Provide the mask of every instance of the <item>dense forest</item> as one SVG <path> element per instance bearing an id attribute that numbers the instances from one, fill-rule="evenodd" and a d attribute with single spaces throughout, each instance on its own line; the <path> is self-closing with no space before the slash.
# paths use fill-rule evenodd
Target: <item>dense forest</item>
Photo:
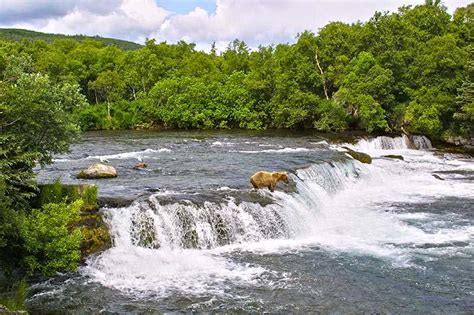
<path id="1" fill-rule="evenodd" d="M 376 13 L 368 22 L 351 24 L 333 22 L 324 27 L 316 34 L 310 31 L 300 33 L 294 44 L 279 44 L 251 50 L 243 41 L 235 40 L 219 55 L 214 48 L 208 53 L 196 51 L 193 43 L 179 42 L 175 45 L 148 40 L 143 48 L 127 51 L 91 40 L 60 39 L 49 44 L 43 41 L 0 42 L 0 69 L 4 69 L 12 57 L 31 61 L 31 71 L 47 75 L 51 81 L 78 84 L 89 105 L 78 107 L 73 114 L 83 130 L 100 129 L 156 128 L 241 128 L 252 129 L 275 128 L 313 128 L 323 131 L 341 131 L 351 129 L 361 129 L 371 132 L 402 131 L 425 134 L 435 138 L 471 134 L 473 124 L 472 77 L 474 5 L 458 8 L 452 17 L 439 2 L 428 1 L 425 5 L 401 8 L 395 13 Z"/>
<path id="2" fill-rule="evenodd" d="M 80 234 L 70 230 L 81 206 L 81 199 L 69 204 L 59 200 L 36 209 L 30 202 L 37 192 L 33 168 L 37 164 L 51 163 L 52 155 L 64 152 L 77 137 L 80 130 L 149 128 L 220 129 L 311 128 L 323 131 L 365 130 L 369 132 L 397 132 L 420 133 L 439 139 L 455 136 L 472 137 L 474 125 L 474 46 L 474 4 L 459 9 L 451 16 L 439 2 L 427 1 L 425 5 L 403 7 L 394 13 L 376 13 L 368 22 L 351 24 L 332 22 L 316 32 L 306 31 L 299 34 L 294 44 L 281 44 L 251 49 L 241 40 L 233 40 L 224 52 L 218 53 L 213 46 L 209 53 L 197 51 L 192 43 L 181 42 L 170 44 L 148 40 L 144 46 L 129 50 L 92 39 L 61 38 L 51 42 L 43 40 L 0 40 L 0 268 L 10 272 L 20 265 L 30 274 L 39 273 L 50 275 L 59 270 L 73 270 L 79 261 Z"/>
<path id="3" fill-rule="evenodd" d="M 22 29 L 8 28 L 0 28 L 0 40 L 9 41 L 21 41 L 25 40 L 36 41 L 40 40 L 45 42 L 50 43 L 56 40 L 63 39 L 68 39 L 80 41 L 87 40 L 92 40 L 100 42 L 103 46 L 114 46 L 124 50 L 133 50 L 138 49 L 142 47 L 142 45 L 132 42 L 118 39 L 101 37 L 97 36 L 75 35 L 53 34 L 49 33 L 45 33 Z"/>

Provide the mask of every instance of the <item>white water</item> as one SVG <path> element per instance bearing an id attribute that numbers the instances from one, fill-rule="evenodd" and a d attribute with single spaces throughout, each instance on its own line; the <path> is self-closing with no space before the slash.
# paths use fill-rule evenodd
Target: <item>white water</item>
<path id="1" fill-rule="evenodd" d="M 364 152 L 368 152 L 376 150 L 404 150 L 409 149 L 428 150 L 432 149 L 432 145 L 430 140 L 424 136 L 411 136 L 410 138 L 405 135 L 393 138 L 385 136 L 380 136 L 375 138 L 369 139 L 362 139 L 355 145 L 356 149 Z"/>
<path id="2" fill-rule="evenodd" d="M 418 245 L 466 242 L 471 244 L 466 250 L 472 250 L 474 226 L 447 226 L 430 224 L 434 215 L 423 213 L 399 213 L 392 211 L 392 204 L 426 202 L 445 197 L 474 198 L 474 189 L 470 182 L 453 180 L 440 181 L 432 176 L 433 171 L 472 170 L 473 161 L 458 159 L 452 156 L 437 156 L 428 151 L 411 150 L 403 138 L 380 137 L 374 140 L 362 140 L 352 148 L 376 156 L 372 165 L 363 165 L 356 161 L 319 164 L 298 171 L 293 178 L 297 187 L 297 193 L 258 191 L 263 195 L 274 199 L 273 203 L 266 206 L 247 202 L 237 204 L 233 198 L 217 203 L 205 202 L 199 205 L 191 202 L 161 204 L 159 195 L 150 198 L 149 203 L 138 203 L 126 208 L 104 210 L 114 238 L 114 247 L 90 261 L 83 271 L 105 285 L 138 294 L 156 294 L 162 296 L 171 294 L 176 290 L 197 294 L 202 293 L 225 295 L 227 283 L 260 285 L 264 274 L 271 272 L 258 266 L 241 265 L 227 257 L 236 252 L 271 253 L 276 254 L 301 250 L 316 245 L 336 254 L 369 255 L 383 259 L 396 266 L 413 266 L 413 257 L 432 259 L 438 254 L 435 249 L 420 249 Z M 155 236 L 153 241 L 143 246 L 136 226 L 143 226 Z M 405 161 L 377 158 L 387 154 L 403 154 Z M 425 140 L 418 142 L 419 148 L 430 149 L 430 143 Z M 424 229 L 408 224 L 411 219 L 422 223 Z M 441 216 L 435 220 L 444 220 Z M 459 254 L 457 250 L 451 254 Z"/>
<path id="3" fill-rule="evenodd" d="M 134 158 L 138 160 L 145 158 L 150 158 L 153 154 L 160 153 L 168 153 L 172 151 L 167 148 L 155 149 L 147 148 L 146 150 L 140 151 L 126 152 L 108 155 L 89 156 L 81 159 L 92 160 L 98 160 L 103 161 L 117 159 L 130 159 Z M 72 161 L 69 159 L 54 159 L 53 162 L 67 162 Z"/>
<path id="4" fill-rule="evenodd" d="M 287 153 L 306 152 L 311 151 L 311 149 L 305 148 L 283 148 L 279 149 L 275 149 L 255 150 L 241 150 L 236 152 L 253 154 L 266 153 Z"/>

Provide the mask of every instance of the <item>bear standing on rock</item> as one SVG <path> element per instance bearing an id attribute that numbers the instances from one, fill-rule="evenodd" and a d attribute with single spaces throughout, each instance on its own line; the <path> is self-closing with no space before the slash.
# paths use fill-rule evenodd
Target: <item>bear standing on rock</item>
<path id="1" fill-rule="evenodd" d="M 268 187 L 271 192 L 273 192 L 276 186 L 279 181 L 282 181 L 286 183 L 289 183 L 289 179 L 288 174 L 287 172 L 270 172 L 260 171 L 251 176 L 250 181 L 254 188 L 258 189 L 259 188 Z"/>

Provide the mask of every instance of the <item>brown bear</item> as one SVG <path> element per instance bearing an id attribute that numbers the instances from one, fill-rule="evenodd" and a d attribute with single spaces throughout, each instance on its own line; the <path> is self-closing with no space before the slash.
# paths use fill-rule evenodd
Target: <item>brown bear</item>
<path id="1" fill-rule="evenodd" d="M 288 174 L 287 172 L 270 172 L 260 171 L 251 176 L 250 181 L 254 188 L 258 189 L 259 188 L 268 187 L 271 192 L 273 192 L 276 186 L 279 181 L 282 181 L 286 183 L 289 183 L 289 179 Z"/>

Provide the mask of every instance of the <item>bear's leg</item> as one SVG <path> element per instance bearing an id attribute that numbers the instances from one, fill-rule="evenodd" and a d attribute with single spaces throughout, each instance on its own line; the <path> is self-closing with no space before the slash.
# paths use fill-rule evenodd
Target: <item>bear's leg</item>
<path id="1" fill-rule="evenodd" d="M 269 189 L 271 192 L 274 192 L 275 186 L 274 184 L 270 184 Z"/>

